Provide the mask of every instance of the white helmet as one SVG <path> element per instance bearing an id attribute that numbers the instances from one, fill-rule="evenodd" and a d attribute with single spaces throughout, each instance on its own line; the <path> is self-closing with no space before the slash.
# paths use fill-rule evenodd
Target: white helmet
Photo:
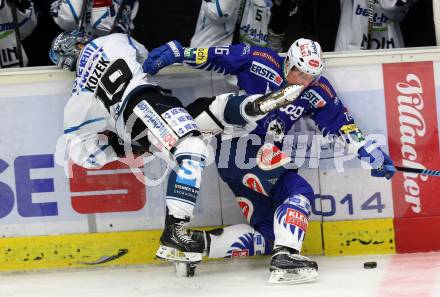
<path id="1" fill-rule="evenodd" d="M 321 57 L 321 48 L 318 42 L 313 41 L 309 39 L 300 38 L 293 42 L 287 53 L 285 60 L 285 75 L 287 76 L 288 73 L 292 68 L 294 66 L 304 73 L 310 74 L 315 77 L 320 75 L 322 71 L 323 67 L 323 63 Z"/>

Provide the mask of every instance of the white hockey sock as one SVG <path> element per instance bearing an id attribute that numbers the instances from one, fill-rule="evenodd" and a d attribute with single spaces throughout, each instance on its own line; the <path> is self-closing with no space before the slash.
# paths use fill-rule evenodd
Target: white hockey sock
<path id="1" fill-rule="evenodd" d="M 224 228 L 222 233 L 219 235 L 209 235 L 211 240 L 209 254 L 209 258 L 239 257 L 265 254 L 266 244 L 264 237 L 250 225 L 242 224 L 238 224 Z"/>
<path id="2" fill-rule="evenodd" d="M 310 212 L 309 201 L 304 195 L 296 195 L 288 199 L 276 209 L 274 217 L 274 230 L 275 236 L 274 247 L 281 246 L 291 247 L 301 253 L 302 246 L 308 226 L 308 219 Z"/>

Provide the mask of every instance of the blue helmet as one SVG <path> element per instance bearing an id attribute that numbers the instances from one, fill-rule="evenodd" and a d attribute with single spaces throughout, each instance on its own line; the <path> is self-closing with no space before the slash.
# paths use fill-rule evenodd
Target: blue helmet
<path id="1" fill-rule="evenodd" d="M 49 54 L 51 61 L 59 67 L 70 71 L 74 71 L 76 67 L 76 63 L 81 51 L 83 47 L 89 40 L 85 33 L 78 31 L 68 31 L 60 34 L 53 40 Z"/>

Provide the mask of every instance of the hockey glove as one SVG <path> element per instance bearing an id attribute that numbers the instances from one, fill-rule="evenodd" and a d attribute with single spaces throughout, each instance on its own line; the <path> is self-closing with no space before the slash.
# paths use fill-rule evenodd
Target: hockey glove
<path id="1" fill-rule="evenodd" d="M 387 179 L 391 179 L 395 172 L 394 162 L 389 158 L 389 156 L 380 149 L 375 142 L 369 141 L 363 145 L 358 151 L 358 156 L 361 160 L 366 161 L 372 166 L 371 175 L 375 177 L 384 177 Z"/>
<path id="2" fill-rule="evenodd" d="M 110 131 L 107 131 L 103 133 L 103 134 L 107 135 L 109 144 L 111 145 L 115 152 L 118 158 L 122 158 L 126 157 L 126 153 L 125 148 L 124 141 L 120 138 L 114 133 Z M 145 148 L 139 145 L 133 144 L 130 145 L 131 149 L 131 153 L 137 156 L 139 156 L 149 152 L 148 149 Z"/>
<path id="3" fill-rule="evenodd" d="M 175 41 L 171 41 L 164 45 L 159 47 L 152 50 L 143 64 L 143 69 L 144 73 L 149 73 L 147 74 L 153 75 L 157 73 L 161 69 L 165 67 L 174 63 L 179 63 L 183 62 L 184 50 L 182 46 L 179 42 L 174 40 Z"/>

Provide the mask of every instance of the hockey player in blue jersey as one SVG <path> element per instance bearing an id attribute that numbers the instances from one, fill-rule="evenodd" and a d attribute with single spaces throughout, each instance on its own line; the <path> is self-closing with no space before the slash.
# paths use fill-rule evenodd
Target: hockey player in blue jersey
<path id="1" fill-rule="evenodd" d="M 237 111 L 237 107 L 247 98 L 238 96 L 218 96 L 214 98 L 202 98 L 188 106 L 188 110 L 195 119 L 199 119 L 200 125 L 221 127 L 223 132 L 243 130 L 250 133 L 248 137 L 259 140 L 244 148 L 239 145 L 242 139 L 236 137 L 223 141 L 218 137 L 216 160 L 219 173 L 235 194 L 239 203 L 246 205 L 244 213 L 250 225 L 236 225 L 210 232 L 194 232 L 193 237 L 203 237 L 209 257 L 224 257 L 237 255 L 272 254 L 270 283 L 298 283 L 316 280 L 318 265 L 311 259 L 300 254 L 310 215 L 310 202 L 316 198 L 308 182 L 298 175 L 297 170 L 286 168 L 285 164 L 290 160 L 282 150 L 284 137 L 296 121 L 304 115 L 310 116 L 324 135 L 332 134 L 344 139 L 350 151 L 357 152 L 358 157 L 369 162 L 372 167 L 372 176 L 391 178 L 395 171 L 392 160 L 372 141 L 367 141 L 342 103 L 329 81 L 321 74 L 323 67 L 320 44 L 309 39 L 298 39 L 291 46 L 285 59 L 269 49 L 241 44 L 221 47 L 205 48 L 184 48 L 175 40 L 153 50 L 143 66 L 145 72 L 155 74 L 163 67 L 178 62 L 196 68 L 237 76 L 239 89 L 248 94 L 266 93 L 283 87 L 290 84 L 304 86 L 301 95 L 292 103 L 272 112 L 254 122 Z M 256 166 L 244 170 L 236 161 L 237 154 L 245 155 L 245 160 L 256 158 Z M 222 150 L 229 146 L 229 156 L 225 158 Z"/>

